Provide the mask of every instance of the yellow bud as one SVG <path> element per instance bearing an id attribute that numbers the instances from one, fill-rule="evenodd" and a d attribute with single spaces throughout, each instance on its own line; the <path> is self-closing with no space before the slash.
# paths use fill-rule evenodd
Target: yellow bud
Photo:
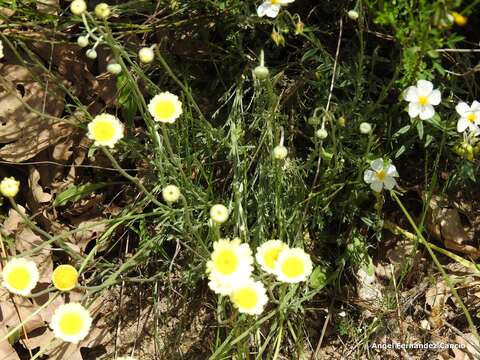
<path id="1" fill-rule="evenodd" d="M 462 27 L 466 25 L 468 21 L 468 19 L 467 17 L 462 15 L 457 12 L 452 12 L 451 14 L 456 25 L 460 26 Z"/>
<path id="2" fill-rule="evenodd" d="M 3 196 L 8 197 L 15 197 L 19 191 L 20 182 L 18 181 L 13 177 L 7 177 L 9 178 L 4 178 L 0 183 L 0 191 Z"/>
<path id="3" fill-rule="evenodd" d="M 94 12 L 95 12 L 96 17 L 100 19 L 106 19 L 110 16 L 111 12 L 109 5 L 105 3 L 99 3 L 95 8 Z"/>

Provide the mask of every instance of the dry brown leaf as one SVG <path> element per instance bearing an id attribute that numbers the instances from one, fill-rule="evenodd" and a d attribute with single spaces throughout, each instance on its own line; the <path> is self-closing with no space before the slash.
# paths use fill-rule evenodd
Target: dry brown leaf
<path id="1" fill-rule="evenodd" d="M 443 325 L 444 321 L 444 310 L 445 304 L 451 295 L 449 287 L 445 283 L 444 281 L 440 281 L 426 291 L 425 298 L 426 303 L 431 307 L 430 316 L 428 320 L 433 329 L 439 328 Z"/>
<path id="2" fill-rule="evenodd" d="M 23 222 L 23 220 L 19 213 L 15 210 L 14 209 L 10 209 L 8 213 L 8 217 L 5 220 L 2 227 L 3 231 L 5 235 L 13 235 L 14 233 L 18 228 L 19 224 Z M 17 205 L 22 213 L 25 214 L 25 207 L 24 209 L 21 205 Z"/>
<path id="3" fill-rule="evenodd" d="M 89 219 L 84 221 L 76 222 L 75 219 L 72 221 L 75 226 L 77 230 L 73 236 L 73 244 L 79 247 L 80 251 L 83 253 L 89 242 L 96 239 L 104 233 L 107 227 L 107 223 L 97 223 L 100 221 L 106 219 L 99 217 L 97 218 Z M 79 219 L 83 219 L 86 217 L 79 217 Z"/>
<path id="4" fill-rule="evenodd" d="M 3 341 L 0 341 L 0 360 L 20 360 L 20 358 L 15 350 L 10 344 L 7 339 Z M 0 326 L 0 338 L 3 338 L 8 332 L 6 328 L 2 326 Z M 0 319 L 1 321 L 1 316 Z"/>
<path id="5" fill-rule="evenodd" d="M 29 300 L 23 297 L 11 295 L 13 296 L 7 300 L 3 300 L 0 304 L 0 308 L 2 315 L 2 325 L 10 327 L 15 327 L 21 323 L 19 315 L 23 322 L 32 314 L 36 311 L 36 306 L 32 304 Z M 23 324 L 26 332 L 28 333 L 36 329 L 44 326 L 45 324 L 42 318 L 37 314 Z M 12 298 L 15 303 L 13 305 Z"/>
<path id="6" fill-rule="evenodd" d="M 43 191 L 43 189 L 39 183 L 40 179 L 40 174 L 37 168 L 33 166 L 29 166 L 29 174 L 28 183 L 34 200 L 38 203 L 47 203 L 51 201 L 52 195 L 49 193 Z"/>

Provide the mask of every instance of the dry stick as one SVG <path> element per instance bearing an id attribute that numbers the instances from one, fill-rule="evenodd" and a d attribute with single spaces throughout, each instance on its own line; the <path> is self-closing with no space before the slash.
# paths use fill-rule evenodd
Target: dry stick
<path id="1" fill-rule="evenodd" d="M 326 332 L 327 326 L 330 320 L 332 311 L 333 311 L 334 298 L 333 297 L 329 307 L 327 316 L 324 323 L 319 341 L 318 341 L 316 349 L 313 355 L 313 359 L 318 359 L 318 354 L 320 350 L 322 342 Z"/>

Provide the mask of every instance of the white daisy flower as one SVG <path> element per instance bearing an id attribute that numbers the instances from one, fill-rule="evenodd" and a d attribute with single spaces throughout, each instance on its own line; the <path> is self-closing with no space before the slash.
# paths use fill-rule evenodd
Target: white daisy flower
<path id="1" fill-rule="evenodd" d="M 150 101 L 148 105 L 148 109 L 154 120 L 158 122 L 167 123 L 174 123 L 178 117 L 183 113 L 182 104 L 179 100 L 177 96 L 168 92 L 162 92 L 162 93 L 155 95 Z"/>
<path id="2" fill-rule="evenodd" d="M 281 6 L 284 6 L 290 3 L 294 2 L 294 0 L 265 0 L 257 9 L 257 15 L 260 17 L 266 16 L 271 18 L 275 18 L 278 14 L 280 10 Z"/>
<path id="3" fill-rule="evenodd" d="M 3 196 L 8 197 L 14 197 L 18 194 L 20 185 L 20 182 L 13 177 L 5 177 L 0 183 L 0 192 Z"/>
<path id="4" fill-rule="evenodd" d="M 275 274 L 278 280 L 287 283 L 296 283 L 307 280 L 312 271 L 312 262 L 309 255 L 302 249 L 298 248 L 286 248 L 281 251 L 275 264 Z"/>
<path id="5" fill-rule="evenodd" d="M 61 291 L 67 291 L 72 290 L 76 286 L 78 278 L 78 272 L 74 266 L 68 264 L 64 264 L 56 267 L 51 276 L 52 282 L 57 289 Z"/>
<path id="6" fill-rule="evenodd" d="M 235 285 L 230 297 L 231 300 L 234 305 L 238 309 L 240 313 L 245 313 L 251 315 L 259 315 L 263 312 L 264 308 L 268 301 L 265 286 L 259 281 L 255 281 L 251 278 L 246 280 Z"/>
<path id="7" fill-rule="evenodd" d="M 69 303 L 61 305 L 56 309 L 51 321 L 50 326 L 52 329 L 55 336 L 56 337 L 66 342 L 77 343 L 82 340 L 88 335 L 92 321 L 89 311 L 83 307 L 80 303 Z"/>
<path id="8" fill-rule="evenodd" d="M 371 162 L 371 169 L 367 169 L 364 173 L 364 181 L 368 184 L 370 184 L 371 189 L 377 192 L 381 192 L 384 186 L 387 190 L 391 190 L 396 185 L 396 181 L 393 177 L 398 177 L 399 175 L 394 165 L 392 165 L 389 161 L 385 162 L 382 158 L 378 158 Z"/>
<path id="9" fill-rule="evenodd" d="M 480 104 L 478 101 L 474 101 L 470 107 L 466 102 L 461 102 L 456 106 L 456 110 L 460 117 L 457 124 L 457 131 L 461 133 L 465 131 L 468 128 L 471 132 L 476 133 L 480 132 L 479 124 L 480 126 Z"/>
<path id="10" fill-rule="evenodd" d="M 106 146 L 112 148 L 118 141 L 124 137 L 124 125 L 113 115 L 105 113 L 96 116 L 88 125 L 88 132 L 87 136 L 91 139 L 94 140 L 94 144 L 98 146 Z"/>
<path id="11" fill-rule="evenodd" d="M 280 253 L 284 248 L 289 248 L 286 244 L 279 240 L 270 240 L 257 247 L 255 256 L 256 260 L 264 271 L 270 274 L 275 274 L 275 265 L 277 260 Z"/>
<path id="12" fill-rule="evenodd" d="M 240 239 L 236 238 L 231 241 L 227 239 L 221 239 L 213 244 L 214 250 L 211 255 L 211 259 L 207 263 L 207 272 L 209 275 L 209 285 L 211 289 L 217 293 L 224 295 L 229 295 L 232 289 L 233 284 L 250 277 L 252 270 L 253 257 L 249 245 L 245 243 L 241 244 Z"/>
<path id="13" fill-rule="evenodd" d="M 12 258 L 4 265 L 2 273 L 2 286 L 12 293 L 24 296 L 29 296 L 31 292 L 35 287 L 39 279 L 39 274 L 37 266 L 33 261 L 22 258 Z"/>
<path id="14" fill-rule="evenodd" d="M 210 217 L 212 221 L 218 224 L 221 224 L 227 221 L 229 216 L 228 210 L 224 205 L 220 204 L 216 204 L 211 207 L 210 212 Z"/>
<path id="15" fill-rule="evenodd" d="M 438 105 L 441 101 L 441 92 L 437 89 L 433 90 L 433 85 L 430 81 L 424 80 L 417 80 L 417 86 L 411 86 L 406 89 L 403 94 L 404 99 L 409 103 L 408 113 L 411 118 L 420 117 L 420 119 L 425 120 L 432 118 L 435 113 L 434 106 Z"/>

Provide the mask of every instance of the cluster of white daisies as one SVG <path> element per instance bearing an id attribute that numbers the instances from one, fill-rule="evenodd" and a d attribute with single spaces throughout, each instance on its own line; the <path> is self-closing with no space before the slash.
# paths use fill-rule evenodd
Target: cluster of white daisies
<path id="1" fill-rule="evenodd" d="M 213 244 L 213 251 L 207 265 L 207 271 L 209 282 L 209 286 L 214 292 L 223 296 L 228 296 L 239 312 L 254 315 L 260 315 L 268 301 L 267 291 L 263 283 L 252 278 L 253 266 L 254 261 L 251 250 L 248 244 L 242 243 L 240 239 L 236 238 L 232 240 L 221 239 Z M 307 280 L 312 271 L 312 262 L 309 255 L 302 248 L 291 248 L 281 240 L 269 240 L 257 248 L 255 258 L 261 269 L 267 273 L 275 276 L 278 281 L 289 283 L 298 283 Z"/>

